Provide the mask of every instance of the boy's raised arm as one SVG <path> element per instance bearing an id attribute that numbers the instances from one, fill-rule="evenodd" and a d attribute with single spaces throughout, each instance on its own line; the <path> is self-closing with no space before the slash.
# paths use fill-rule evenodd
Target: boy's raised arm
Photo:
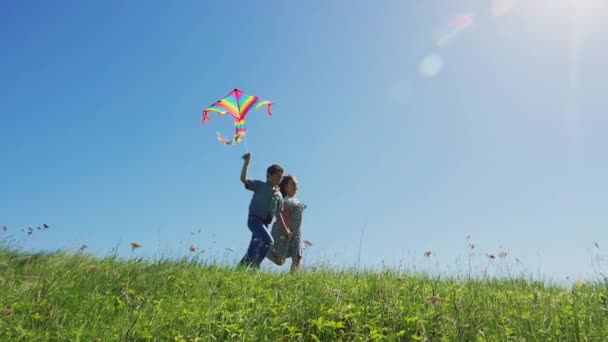
<path id="1" fill-rule="evenodd" d="M 248 181 L 247 175 L 247 171 L 249 164 L 251 156 L 251 154 L 250 153 L 246 153 L 243 157 L 244 162 L 242 167 L 240 179 L 243 184 L 246 185 L 247 185 Z"/>

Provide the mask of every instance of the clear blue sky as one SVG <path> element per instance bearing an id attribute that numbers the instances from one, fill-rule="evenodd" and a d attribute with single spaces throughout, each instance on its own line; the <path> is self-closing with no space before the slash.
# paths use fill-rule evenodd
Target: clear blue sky
<path id="1" fill-rule="evenodd" d="M 594 276 L 593 261 L 608 272 L 608 219 L 606 207 L 608 188 L 608 100 L 605 89 L 608 47 L 605 43 L 607 5 L 598 0 L 476 1 L 292 1 L 213 1 L 103 1 L 4 1 L 0 7 L 0 161 L 0 223 L 23 239 L 19 229 L 48 223 L 52 229 L 24 238 L 25 249 L 76 249 L 85 243 L 91 252 L 106 256 L 118 244 L 121 255 L 130 255 L 129 241 L 137 241 L 144 246 L 133 254 L 144 256 L 184 256 L 190 243 L 204 250 L 207 256 L 232 262 L 241 256 L 251 238 L 245 222 L 250 195 L 238 180 L 245 144 L 229 147 L 217 143 L 215 130 L 232 134 L 232 121 L 212 115 L 210 124 L 200 125 L 201 110 L 236 87 L 274 102 L 272 118 L 262 110 L 249 113 L 247 145 L 253 155 L 250 176 L 263 178 L 267 165 L 277 162 L 300 179 L 300 199 L 308 204 L 302 234 L 315 245 L 307 251 L 305 264 L 324 261 L 340 266 L 384 265 L 448 272 L 467 271 L 467 234 L 477 244 L 474 264 L 482 270 L 488 263 L 485 253 L 507 252 L 512 271 L 556 278 Z M 451 25 L 454 15 L 474 19 L 468 27 Z M 428 260 L 423 253 L 434 252 Z"/>

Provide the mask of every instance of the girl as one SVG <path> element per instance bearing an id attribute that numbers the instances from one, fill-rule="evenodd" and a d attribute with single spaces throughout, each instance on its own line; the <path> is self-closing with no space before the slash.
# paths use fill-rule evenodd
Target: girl
<path id="1" fill-rule="evenodd" d="M 292 175 L 285 175 L 282 180 L 279 187 L 283 197 L 282 207 L 280 212 L 287 227 L 284 228 L 281 221 L 275 221 L 272 227 L 271 232 L 274 242 L 273 247 L 266 256 L 276 264 L 280 266 L 284 264 L 286 258 L 292 258 L 291 272 L 297 270 L 300 264 L 302 257 L 301 225 L 303 212 L 306 206 L 295 197 L 298 189 L 298 184 L 296 178 Z M 286 234 L 288 230 L 290 234 Z"/>

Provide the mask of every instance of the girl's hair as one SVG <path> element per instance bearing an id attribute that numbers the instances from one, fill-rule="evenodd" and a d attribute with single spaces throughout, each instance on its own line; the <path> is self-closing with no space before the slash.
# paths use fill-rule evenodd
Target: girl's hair
<path id="1" fill-rule="evenodd" d="M 290 181 L 295 181 L 295 179 L 293 175 L 285 175 L 282 179 L 282 180 L 279 186 L 282 196 L 284 197 L 287 195 L 286 192 L 286 188 Z"/>

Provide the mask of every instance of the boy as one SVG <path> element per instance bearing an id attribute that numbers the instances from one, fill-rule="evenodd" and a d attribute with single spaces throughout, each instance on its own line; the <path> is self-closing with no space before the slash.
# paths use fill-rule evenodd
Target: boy
<path id="1" fill-rule="evenodd" d="M 270 249 L 274 241 L 268 229 L 274 215 L 283 222 L 279 211 L 282 200 L 282 195 L 278 187 L 282 179 L 284 170 L 279 165 L 273 164 L 267 168 L 266 183 L 260 180 L 247 178 L 247 171 L 251 157 L 251 153 L 247 153 L 243 157 L 244 163 L 242 168 L 240 180 L 248 190 L 254 192 L 249 206 L 248 227 L 252 234 L 252 238 L 246 254 L 239 263 L 239 266 L 244 266 L 258 268 Z M 285 228 L 285 234 L 290 235 L 289 229 Z"/>

